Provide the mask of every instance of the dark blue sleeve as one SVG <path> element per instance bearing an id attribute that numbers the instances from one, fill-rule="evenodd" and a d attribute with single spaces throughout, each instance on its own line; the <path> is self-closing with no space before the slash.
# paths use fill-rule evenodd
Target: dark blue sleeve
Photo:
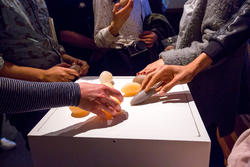
<path id="1" fill-rule="evenodd" d="M 19 113 L 52 108 L 52 107 L 69 106 L 78 106 L 80 99 L 80 88 L 78 84 L 70 82 L 56 82 L 52 83 L 36 82 L 32 82 L 12 79 L 0 77 L 0 113 Z"/>

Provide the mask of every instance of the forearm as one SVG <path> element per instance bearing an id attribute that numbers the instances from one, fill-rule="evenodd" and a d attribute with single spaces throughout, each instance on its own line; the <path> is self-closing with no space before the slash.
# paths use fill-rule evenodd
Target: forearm
<path id="1" fill-rule="evenodd" d="M 200 54 L 197 58 L 187 65 L 187 69 L 188 68 L 192 69 L 190 70 L 193 71 L 193 76 L 195 76 L 200 72 L 207 68 L 212 64 L 212 59 L 205 53 L 201 53 L 203 54 Z"/>
<path id="2" fill-rule="evenodd" d="M 212 61 L 217 61 L 226 56 L 231 55 L 229 54 L 223 54 L 223 52 L 230 52 L 239 47 L 246 41 L 250 38 L 250 0 L 246 0 L 237 13 L 233 15 L 231 19 L 223 26 L 213 35 L 207 48 L 204 49 L 204 53 L 205 52 L 214 60 Z"/>
<path id="3" fill-rule="evenodd" d="M 43 75 L 45 71 L 45 70 L 40 69 L 36 68 L 20 66 L 18 66 L 9 62 L 6 62 L 6 60 L 1 70 L 0 71 L 0 76 L 5 77 L 18 79 L 30 81 L 43 81 Z"/>
<path id="4" fill-rule="evenodd" d="M 51 83 L 31 82 L 11 79 L 5 78 L 0 77 L 0 112 L 12 113 L 19 112 L 25 112 L 46 109 L 54 107 L 67 106 L 76 106 L 79 104 L 80 96 L 80 89 L 78 84 L 69 82 L 70 83 Z"/>
<path id="5" fill-rule="evenodd" d="M 112 2 L 109 0 L 93 0 L 93 6 L 95 23 L 94 28 L 94 40 L 96 45 L 101 48 L 108 48 L 112 42 L 116 40 L 114 37 L 112 40 L 112 35 L 109 30 L 109 27 L 112 21 L 113 16 L 112 15 Z M 102 16 L 106 15 L 105 16 L 105 17 Z"/>
<path id="6" fill-rule="evenodd" d="M 190 47 L 188 47 L 180 49 L 175 49 L 167 51 L 162 51 L 164 52 L 160 53 L 160 56 L 163 60 L 165 64 L 170 65 L 186 65 L 190 63 L 198 57 L 204 48 L 208 45 L 208 41 L 198 42 L 199 41 L 193 41 Z"/>
<path id="7" fill-rule="evenodd" d="M 65 30 L 60 32 L 61 38 L 62 41 L 71 45 L 76 46 L 82 48 L 96 49 L 96 46 L 93 39 L 89 38 L 75 32 Z"/>
<path id="8" fill-rule="evenodd" d="M 111 29 L 110 31 L 110 27 L 107 27 L 103 29 L 98 32 L 95 36 L 95 42 L 98 47 L 103 48 L 110 48 L 111 44 L 115 43 L 119 38 L 119 36 L 117 36 L 111 35 L 113 34 L 111 33 L 116 34 L 116 32 L 111 32 L 113 31 L 111 27 Z"/>

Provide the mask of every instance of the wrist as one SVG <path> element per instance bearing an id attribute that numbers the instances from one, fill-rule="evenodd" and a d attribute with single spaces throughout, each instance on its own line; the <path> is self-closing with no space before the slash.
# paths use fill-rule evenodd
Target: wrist
<path id="1" fill-rule="evenodd" d="M 117 37 L 119 34 L 119 28 L 116 27 L 113 22 L 112 22 L 110 26 L 109 27 L 109 31 L 113 36 Z"/>
<path id="2" fill-rule="evenodd" d="M 197 74 L 210 66 L 212 62 L 212 60 L 206 53 L 202 53 L 191 63 L 189 64 L 193 67 L 191 67 L 195 75 L 197 75 Z"/>
<path id="3" fill-rule="evenodd" d="M 38 73 L 37 78 L 38 82 L 46 82 L 46 70 L 42 70 Z"/>

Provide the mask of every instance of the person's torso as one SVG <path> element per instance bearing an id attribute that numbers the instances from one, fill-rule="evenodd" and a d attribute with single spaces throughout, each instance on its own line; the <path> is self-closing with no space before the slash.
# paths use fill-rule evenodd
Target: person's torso
<path id="1" fill-rule="evenodd" d="M 131 43 L 133 41 L 138 40 L 139 36 L 143 31 L 143 26 L 142 7 L 141 0 L 134 0 L 134 4 L 133 9 L 130 14 L 129 18 L 127 20 L 123 25 L 119 32 L 119 41 L 118 39 L 115 43 L 115 45 L 119 44 L 118 45 L 122 44 L 123 45 L 127 45 Z M 114 4 L 113 5 L 114 7 Z"/>
<path id="2" fill-rule="evenodd" d="M 216 31 L 227 22 L 235 11 L 237 11 L 242 0 L 188 0 L 185 4 L 183 14 L 180 23 L 180 28 L 178 37 L 176 45 L 176 48 L 179 49 L 190 46 L 193 41 L 201 41 L 204 39 L 209 40 L 212 34 Z"/>
<path id="3" fill-rule="evenodd" d="M 57 54 L 58 47 L 57 43 L 52 39 L 51 34 L 49 23 L 49 17 L 46 5 L 43 0 L 14 0 L 10 1 L 6 0 L 1 0 L 0 33 L 0 49 L 3 54 L 5 60 L 13 63 L 19 65 L 41 68 L 45 69 L 50 67 L 60 62 L 60 57 L 58 52 Z"/>

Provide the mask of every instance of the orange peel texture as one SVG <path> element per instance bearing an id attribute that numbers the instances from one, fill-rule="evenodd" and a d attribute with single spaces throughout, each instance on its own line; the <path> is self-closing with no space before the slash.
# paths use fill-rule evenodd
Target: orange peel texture
<path id="1" fill-rule="evenodd" d="M 141 90 L 141 86 L 140 84 L 135 82 L 130 82 L 132 83 L 128 83 L 123 86 L 121 90 L 124 94 L 124 97 L 130 97 L 135 95 Z"/>
<path id="2" fill-rule="evenodd" d="M 112 120 L 113 119 L 113 115 L 107 111 L 103 109 L 101 110 L 105 113 L 107 121 L 108 120 Z M 119 104 L 121 104 L 121 103 L 116 97 L 110 96 L 111 98 Z"/>
<path id="3" fill-rule="evenodd" d="M 72 106 L 70 106 L 69 109 L 70 109 L 72 113 L 71 112 L 71 116 L 77 118 L 81 118 L 86 116 L 89 115 L 89 112 L 78 107 Z"/>

